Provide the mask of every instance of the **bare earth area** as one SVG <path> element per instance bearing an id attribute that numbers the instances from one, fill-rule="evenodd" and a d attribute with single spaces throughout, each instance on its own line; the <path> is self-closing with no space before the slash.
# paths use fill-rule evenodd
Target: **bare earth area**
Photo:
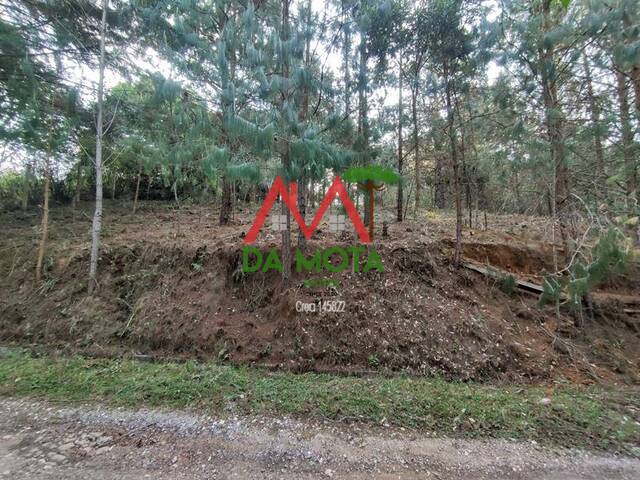
<path id="1" fill-rule="evenodd" d="M 128 203 L 113 202 L 106 204 L 104 241 L 100 259 L 100 289 L 94 297 L 86 296 L 90 215 L 64 207 L 53 208 L 44 282 L 34 282 L 35 249 L 40 216 L 35 212 L 0 215 L 0 290 L 0 342 L 102 357 L 145 356 L 212 359 L 298 371 L 344 372 L 399 371 L 466 380 L 551 383 L 556 380 L 582 385 L 597 382 L 637 384 L 640 361 L 640 339 L 637 313 L 640 302 L 640 267 L 633 265 L 625 275 L 595 290 L 593 317 L 580 318 L 563 309 L 559 316 L 553 306 L 539 307 L 537 295 L 504 291 L 500 281 L 466 268 L 456 269 L 451 265 L 455 219 L 445 212 L 421 212 L 418 218 L 398 224 L 381 208 L 376 225 L 389 221 L 388 236 L 378 235 L 374 245 L 384 265 L 384 272 L 294 272 L 290 288 L 285 288 L 277 271 L 242 273 L 242 240 L 251 225 L 257 206 L 238 209 L 230 226 L 218 227 L 216 210 L 202 204 L 179 208 L 164 202 L 145 202 L 134 217 Z M 478 221 L 463 230 L 463 258 L 481 268 L 490 267 L 540 285 L 544 274 L 555 270 L 548 219 L 523 216 L 489 215 L 487 229 Z M 351 233 L 334 234 L 324 221 L 307 246 L 309 252 L 335 245 L 347 247 L 355 242 Z M 344 312 L 308 313 L 296 311 L 297 302 L 314 303 L 320 301 L 344 301 Z M 279 246 L 278 237 L 266 226 L 255 246 L 265 253 Z M 333 288 L 304 285 L 307 280 L 333 280 L 338 286 Z"/>
<path id="2" fill-rule="evenodd" d="M 640 477 L 640 460 L 568 450 L 552 451 L 530 443 L 518 443 L 500 440 L 460 440 L 433 438 L 425 434 L 385 426 L 373 427 L 346 426 L 328 422 L 312 422 L 262 416 L 215 418 L 184 412 L 109 409 L 93 405 L 70 407 L 35 401 L 1 399 L 0 404 L 0 478 L 23 479 L 134 479 L 143 478 L 166 479 L 306 479 L 325 478 L 348 479 L 599 479 L 635 479 Z"/>

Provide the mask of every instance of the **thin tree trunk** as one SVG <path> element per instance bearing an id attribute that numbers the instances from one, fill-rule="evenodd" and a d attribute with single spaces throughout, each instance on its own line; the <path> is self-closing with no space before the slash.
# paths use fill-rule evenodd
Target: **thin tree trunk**
<path id="1" fill-rule="evenodd" d="M 403 173 L 403 135 L 402 131 L 403 121 L 403 81 L 402 52 L 400 52 L 399 59 L 398 99 L 398 172 L 401 177 Z M 397 213 L 396 218 L 398 222 L 403 222 L 403 217 L 404 195 L 402 182 L 398 182 L 397 195 L 397 206 L 396 204 Z"/>
<path id="2" fill-rule="evenodd" d="M 418 125 L 417 105 L 418 87 L 418 74 L 416 74 L 416 78 L 414 80 L 414 86 L 412 90 L 412 110 L 413 132 L 413 143 L 415 166 L 415 210 L 417 214 L 421 199 L 420 159 L 419 150 Z"/>
<path id="3" fill-rule="evenodd" d="M 236 188 L 237 190 L 237 184 L 235 180 L 231 183 L 232 190 L 231 203 L 231 209 L 232 221 L 235 221 L 235 207 L 237 200 L 237 193 Z"/>
<path id="4" fill-rule="evenodd" d="M 365 35 L 361 34 L 360 44 L 358 48 L 359 50 L 358 96 L 358 127 L 357 129 L 358 135 L 362 137 L 363 141 L 363 151 L 368 147 L 367 114 L 367 104 L 366 87 L 367 65 L 366 40 Z"/>
<path id="5" fill-rule="evenodd" d="M 460 141 L 460 157 L 462 169 L 462 178 L 464 182 L 465 201 L 469 216 L 469 228 L 472 228 L 472 218 L 471 193 L 469 169 L 467 163 L 466 133 L 462 116 L 459 106 L 457 95 L 455 98 L 456 107 L 459 117 Z"/>
<path id="6" fill-rule="evenodd" d="M 232 203 L 231 196 L 232 195 L 230 183 L 226 175 L 222 177 L 222 185 L 221 204 L 219 220 L 219 225 L 226 225 L 229 223 L 231 216 Z"/>
<path id="7" fill-rule="evenodd" d="M 344 89 L 344 103 L 345 115 L 349 115 L 351 108 L 351 82 L 350 73 L 351 51 L 351 33 L 347 15 L 344 6 L 344 0 L 342 5 L 343 11 L 343 53 Z"/>
<path id="8" fill-rule="evenodd" d="M 47 240 L 48 236 L 49 210 L 50 182 L 50 176 L 49 161 L 47 160 L 45 167 L 43 211 L 41 227 L 41 237 L 37 256 L 36 275 L 36 279 L 39 283 L 42 277 L 42 272 Z"/>
<path id="9" fill-rule="evenodd" d="M 96 177 L 96 201 L 92 229 L 92 238 L 89 277 L 88 293 L 92 295 L 97 287 L 97 268 L 99 252 L 103 209 L 102 158 L 103 122 L 103 103 L 104 81 L 105 59 L 106 19 L 108 4 L 108 0 L 102 0 L 102 15 L 100 31 L 100 50 L 97 111 L 96 157 L 95 159 Z"/>
<path id="10" fill-rule="evenodd" d="M 78 206 L 80 202 L 80 195 L 82 183 L 82 169 L 79 161 L 76 166 L 76 187 L 73 199 L 72 204 L 74 211 Z"/>
<path id="11" fill-rule="evenodd" d="M 134 196 L 133 208 L 132 213 L 135 215 L 137 208 L 138 200 L 139 196 L 139 192 L 141 180 L 142 169 L 142 165 L 140 162 L 137 174 L 136 188 Z"/>
<path id="12" fill-rule="evenodd" d="M 359 139 L 359 151 L 366 156 L 369 149 L 368 105 L 366 88 L 367 86 L 367 74 L 368 70 L 367 65 L 368 57 L 366 44 L 367 38 L 365 32 L 360 32 L 360 42 L 358 47 L 359 55 L 358 90 L 358 126 L 357 130 Z M 369 226 L 369 210 L 366 206 L 368 202 L 368 198 L 365 194 L 363 197 L 363 203 L 365 207 L 364 212 L 364 224 Z"/>
<path id="13" fill-rule="evenodd" d="M 518 174 L 518 169 L 516 166 L 513 170 L 513 178 L 515 182 L 514 187 L 514 192 L 516 200 L 516 211 L 523 214 L 524 208 L 521 196 L 521 191 L 520 180 Z"/>
<path id="14" fill-rule="evenodd" d="M 631 78 L 633 86 L 634 91 L 635 109 L 638 122 L 640 122 L 640 66 L 635 65 L 631 70 Z"/>
<path id="15" fill-rule="evenodd" d="M 366 195 L 368 199 L 367 206 L 369 221 L 368 228 L 370 239 L 373 242 L 374 234 L 374 226 L 375 222 L 374 218 L 375 188 L 374 181 L 368 180 L 365 184 Z"/>
<path id="16" fill-rule="evenodd" d="M 290 211 L 287 207 L 283 198 L 282 205 L 283 212 L 286 216 L 286 228 L 282 234 L 283 279 L 284 286 L 288 286 L 291 275 L 291 218 Z M 289 12 L 290 0 L 282 0 L 281 6 L 282 8 L 282 22 L 281 41 L 286 42 L 289 38 Z M 285 172 L 288 174 L 290 164 L 289 151 L 289 145 L 285 141 L 284 150 L 282 157 L 282 161 Z M 285 80 L 289 78 L 289 64 L 287 59 L 285 58 L 282 65 L 282 76 Z M 283 105 L 286 104 L 288 97 L 288 92 L 285 87 L 283 94 Z"/>
<path id="17" fill-rule="evenodd" d="M 307 179 L 305 173 L 307 169 L 303 169 L 302 177 L 298 180 L 297 203 L 298 210 L 304 220 L 306 216 Z M 309 114 L 309 98 L 310 94 L 309 89 L 306 85 L 303 92 L 302 107 L 299 116 L 300 122 L 305 122 Z M 311 36 L 307 35 L 305 42 L 304 64 L 306 70 L 310 69 L 311 61 Z M 307 30 L 311 28 L 311 0 L 307 0 L 306 5 L 306 17 L 305 21 Z M 306 240 L 301 229 L 298 230 L 298 247 L 304 251 Z"/>
<path id="18" fill-rule="evenodd" d="M 461 199 L 460 192 L 459 169 L 458 164 L 456 138 L 454 127 L 454 111 L 451 98 L 451 80 L 448 73 L 446 65 L 445 66 L 446 98 L 448 133 L 450 144 L 453 175 L 454 195 L 456 214 L 456 236 L 454 256 L 454 264 L 456 267 L 460 265 L 461 251 L 462 221 Z"/>
<path id="19" fill-rule="evenodd" d="M 437 208 L 441 209 L 445 208 L 446 199 L 446 195 L 444 174 L 444 170 L 443 166 L 444 160 L 443 156 L 440 154 L 438 149 L 436 149 L 435 154 L 434 183 L 435 183 L 434 190 L 434 203 Z"/>
<path id="20" fill-rule="evenodd" d="M 569 260 L 573 251 L 573 232 L 570 224 L 572 214 L 570 202 L 569 174 L 565 156 L 565 150 L 563 128 L 563 116 L 557 94 L 557 80 L 552 73 L 550 66 L 555 64 L 553 47 L 546 47 L 541 51 L 540 66 L 546 124 L 550 145 L 551 156 L 554 173 L 554 226 L 556 217 L 559 224 L 562 241 L 564 248 L 565 259 Z M 551 30 L 550 19 L 551 0 L 543 0 L 544 33 Z"/>
<path id="21" fill-rule="evenodd" d="M 621 128 L 622 132 L 622 144 L 627 193 L 630 196 L 637 192 L 638 187 L 637 172 L 634 155 L 633 146 L 633 132 L 630 120 L 629 88 L 626 76 L 620 71 L 616 69 L 617 90 Z"/>
<path id="22" fill-rule="evenodd" d="M 150 197 L 150 190 L 152 182 L 152 179 L 151 174 L 152 173 L 153 173 L 153 169 L 152 172 L 150 174 L 147 175 L 147 181 L 146 196 L 146 200 L 148 201 Z"/>
<path id="23" fill-rule="evenodd" d="M 23 181 L 22 189 L 21 208 L 23 212 L 26 212 L 28 206 L 30 191 L 30 185 L 32 173 L 32 168 L 30 163 L 27 163 L 25 169 L 25 173 Z"/>
<path id="24" fill-rule="evenodd" d="M 607 191 L 604 152 L 602 141 L 602 134 L 600 128 L 600 108 L 594 93 L 591 70 L 588 58 L 585 52 L 583 62 L 585 74 L 586 86 L 586 90 L 589 103 L 590 118 L 593 131 L 594 145 L 594 151 L 596 159 L 596 168 L 598 175 L 598 182 L 604 197 L 606 197 Z"/>
<path id="25" fill-rule="evenodd" d="M 177 178 L 176 178 L 173 183 L 172 187 L 172 191 L 174 195 L 174 200 L 178 206 L 179 208 L 180 204 L 179 199 L 177 191 Z"/>

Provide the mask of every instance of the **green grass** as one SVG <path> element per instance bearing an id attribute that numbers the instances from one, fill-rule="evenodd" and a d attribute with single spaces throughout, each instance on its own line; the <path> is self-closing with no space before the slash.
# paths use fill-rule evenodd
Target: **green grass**
<path id="1" fill-rule="evenodd" d="M 639 455 L 640 425 L 621 410 L 631 404 L 637 411 L 640 401 L 635 394 L 597 389 L 556 388 L 549 406 L 538 403 L 545 395 L 542 389 L 534 387 L 499 387 L 447 381 L 439 378 L 374 377 L 368 378 L 343 377 L 320 374 L 273 373 L 258 369 L 206 363 L 149 363 L 124 360 L 73 358 L 33 358 L 21 353 L 13 353 L 0 359 L 0 394 L 6 396 L 27 396 L 67 402 L 98 401 L 113 405 L 188 408 L 220 413 L 232 412 L 279 414 L 379 423 L 386 419 L 390 424 L 430 431 L 440 435 L 463 437 L 485 436 L 532 440 L 547 444 L 613 450 Z"/>

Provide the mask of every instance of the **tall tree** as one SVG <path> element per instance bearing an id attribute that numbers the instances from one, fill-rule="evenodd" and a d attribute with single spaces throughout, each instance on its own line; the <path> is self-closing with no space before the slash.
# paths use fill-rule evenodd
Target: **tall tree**
<path id="1" fill-rule="evenodd" d="M 100 40 L 99 73 L 97 91 L 97 99 L 96 138 L 95 171 L 96 175 L 95 179 L 96 189 L 95 208 L 92 225 L 91 234 L 91 246 L 88 291 L 90 295 L 94 293 L 98 285 L 97 278 L 97 270 L 99 254 L 102 223 L 103 207 L 103 192 L 102 175 L 103 171 L 102 156 L 103 126 L 103 105 L 104 85 L 106 32 L 108 0 L 102 0 L 102 18 L 100 26 Z"/>
<path id="2" fill-rule="evenodd" d="M 471 52 L 471 47 L 469 35 L 465 30 L 463 24 L 463 8 L 461 0 L 433 0 L 429 5 L 428 12 L 426 16 L 429 20 L 429 35 L 427 39 L 433 69 L 439 74 L 444 85 L 444 92 L 446 112 L 446 128 L 449 144 L 452 174 L 453 191 L 456 215 L 456 226 L 454 260 L 454 264 L 459 265 L 461 254 L 462 218 L 458 135 L 455 126 L 455 117 L 456 107 L 454 103 L 456 96 L 456 87 L 460 73 Z"/>
<path id="3" fill-rule="evenodd" d="M 398 114 L 397 141 L 398 147 L 397 154 L 398 158 L 397 162 L 399 175 L 403 175 L 403 161 L 404 159 L 403 148 L 403 79 L 404 75 L 402 59 L 402 52 L 400 52 L 398 63 Z M 404 199 L 402 182 L 399 182 L 397 190 L 396 220 L 399 222 L 403 222 Z"/>

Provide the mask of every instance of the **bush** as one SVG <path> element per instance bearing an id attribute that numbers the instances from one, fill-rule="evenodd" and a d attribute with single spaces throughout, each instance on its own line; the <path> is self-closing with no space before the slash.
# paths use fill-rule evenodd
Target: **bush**
<path id="1" fill-rule="evenodd" d="M 615 228 L 611 228 L 603 234 L 588 255 L 584 255 L 573 263 L 568 270 L 568 274 L 563 280 L 552 276 L 545 277 L 543 285 L 543 292 L 540 298 L 540 304 L 554 303 L 564 297 L 568 298 L 570 305 L 575 308 L 580 308 L 582 304 L 582 299 L 598 286 L 624 273 L 630 263 L 632 254 L 626 243 L 626 239 L 620 230 Z"/>
<path id="2" fill-rule="evenodd" d="M 0 174 L 0 210 L 13 210 L 21 207 L 25 179 L 24 176 L 14 172 L 8 172 Z"/>

